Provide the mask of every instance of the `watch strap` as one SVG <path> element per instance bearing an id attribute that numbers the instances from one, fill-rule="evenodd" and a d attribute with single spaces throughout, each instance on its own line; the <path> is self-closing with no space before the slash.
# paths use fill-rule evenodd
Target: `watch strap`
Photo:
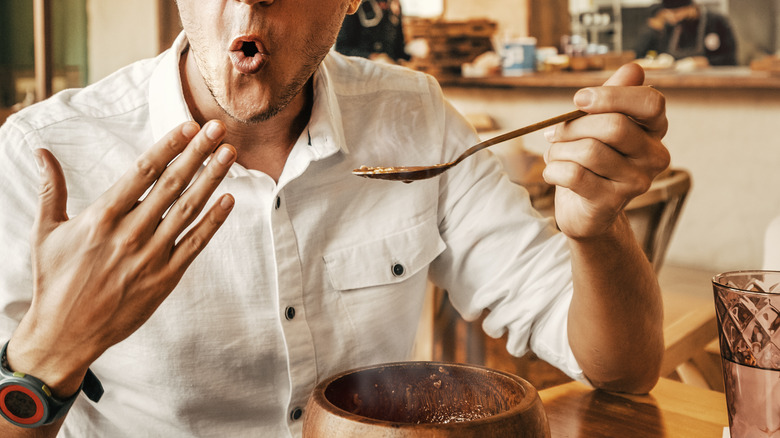
<path id="1" fill-rule="evenodd" d="M 49 424 L 57 420 L 65 415 L 73 404 L 82 390 L 88 398 L 94 402 L 98 402 L 102 396 L 104 391 L 101 383 L 95 374 L 88 368 L 84 379 L 75 393 L 66 399 L 60 399 L 54 396 L 48 386 L 38 378 L 31 375 L 19 372 L 15 372 L 10 369 L 7 358 L 7 348 L 9 341 L 7 341 L 0 350 L 0 373 L 4 376 L 12 376 L 29 380 L 36 383 L 36 386 L 42 389 L 46 395 L 50 404 L 49 415 L 44 424 Z"/>
<path id="2" fill-rule="evenodd" d="M 89 368 L 85 375 L 85 376 L 81 389 L 89 399 L 93 402 L 97 403 L 100 399 L 104 393 L 104 389 L 101 383 L 95 374 Z"/>

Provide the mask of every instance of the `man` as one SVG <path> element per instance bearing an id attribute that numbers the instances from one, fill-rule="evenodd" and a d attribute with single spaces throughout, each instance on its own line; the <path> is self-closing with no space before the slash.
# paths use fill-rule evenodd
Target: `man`
<path id="1" fill-rule="evenodd" d="M 645 57 L 651 52 L 658 54 L 665 53 L 672 55 L 675 59 L 692 58 L 698 57 L 707 60 L 708 65 L 736 65 L 736 39 L 728 19 L 721 15 L 707 10 L 693 3 L 693 0 L 664 0 L 661 4 L 651 11 L 652 17 L 648 20 L 647 27 L 639 35 L 636 50 L 638 56 Z"/>
<path id="2" fill-rule="evenodd" d="M 346 368 L 409 358 L 428 276 L 449 291 L 455 305 L 467 318 L 491 308 L 485 327 L 491 334 L 510 333 L 510 352 L 521 354 L 530 348 L 574 377 L 613 391 L 647 392 L 657 381 L 662 348 L 660 295 L 653 271 L 634 240 L 622 207 L 668 165 L 669 155 L 660 140 L 667 128 L 662 94 L 642 84 L 642 70 L 633 64 L 615 73 L 606 86 L 580 90 L 574 103 L 593 114 L 551 130 L 545 178 L 557 186 L 556 215 L 562 234 L 532 210 L 525 190 L 508 182 L 491 153 L 477 154 L 438 178 L 409 184 L 355 178 L 349 171 L 361 165 L 429 164 L 451 159 L 478 138 L 442 97 L 438 86 L 428 75 L 329 53 L 345 14 L 356 12 L 360 0 L 236 1 L 178 0 L 184 31 L 171 50 L 152 60 L 141 61 L 84 90 L 66 92 L 11 117 L 0 131 L 2 205 L 0 245 L 7 251 L 0 279 L 1 331 L 9 340 L 4 368 L 39 378 L 60 402 L 68 402 L 82 385 L 94 396 L 93 371 L 106 390 L 97 404 L 80 396 L 65 417 L 40 420 L 53 423 L 29 431 L 2 420 L 1 436 L 89 436 L 296 436 L 301 433 L 302 410 L 315 383 Z"/>

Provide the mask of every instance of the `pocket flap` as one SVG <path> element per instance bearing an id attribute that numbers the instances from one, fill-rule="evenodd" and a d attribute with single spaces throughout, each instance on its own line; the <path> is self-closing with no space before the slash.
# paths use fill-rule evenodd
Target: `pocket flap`
<path id="1" fill-rule="evenodd" d="M 447 247 L 439 234 L 435 215 L 411 228 L 371 241 L 329 253 L 324 256 L 324 261 L 331 283 L 336 290 L 348 290 L 401 282 L 428 266 Z"/>

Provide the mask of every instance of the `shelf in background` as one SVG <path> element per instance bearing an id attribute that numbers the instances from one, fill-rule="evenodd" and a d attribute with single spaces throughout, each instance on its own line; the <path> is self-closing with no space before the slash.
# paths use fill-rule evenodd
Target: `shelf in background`
<path id="1" fill-rule="evenodd" d="M 748 67 L 712 67 L 707 69 L 689 72 L 679 72 L 667 70 L 647 70 L 646 75 L 646 84 L 661 88 L 722 89 L 773 89 L 780 90 L 780 75 L 775 75 L 769 72 L 752 70 Z M 450 77 L 438 77 L 440 84 L 445 87 L 522 88 L 546 87 L 551 88 L 580 88 L 600 85 L 614 72 L 609 70 L 572 72 L 568 71 L 552 72 L 541 72 L 513 77 L 492 77 L 476 78 Z"/>

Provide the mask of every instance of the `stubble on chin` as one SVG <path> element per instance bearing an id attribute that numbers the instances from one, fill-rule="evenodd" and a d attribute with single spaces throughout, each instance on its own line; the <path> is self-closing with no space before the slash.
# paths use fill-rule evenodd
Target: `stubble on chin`
<path id="1" fill-rule="evenodd" d="M 265 108 L 260 105 L 242 104 L 231 104 L 229 94 L 234 94 L 237 92 L 232 90 L 225 90 L 225 87 L 229 87 L 229 84 L 218 85 L 216 80 L 209 77 L 204 78 L 206 86 L 214 101 L 221 111 L 231 119 L 244 124 L 256 124 L 267 121 L 277 115 L 290 101 L 275 104 L 270 100 Z M 223 90 L 219 93 L 217 90 Z M 244 107 L 236 107 L 241 105 Z"/>
<path id="2" fill-rule="evenodd" d="M 283 111 L 303 90 L 306 84 L 329 51 L 329 47 L 323 49 L 312 44 L 307 51 L 302 68 L 297 73 L 291 80 L 282 86 L 280 91 L 268 93 L 268 97 L 264 102 L 257 104 L 249 102 L 240 102 L 240 96 L 237 103 L 232 102 L 231 94 L 234 96 L 241 91 L 226 88 L 230 86 L 229 82 L 219 80 L 217 74 L 201 74 L 207 89 L 216 104 L 223 113 L 233 120 L 245 124 L 256 124 L 268 121 Z M 201 72 L 210 72 L 207 66 L 202 63 L 197 53 L 193 53 Z"/>

